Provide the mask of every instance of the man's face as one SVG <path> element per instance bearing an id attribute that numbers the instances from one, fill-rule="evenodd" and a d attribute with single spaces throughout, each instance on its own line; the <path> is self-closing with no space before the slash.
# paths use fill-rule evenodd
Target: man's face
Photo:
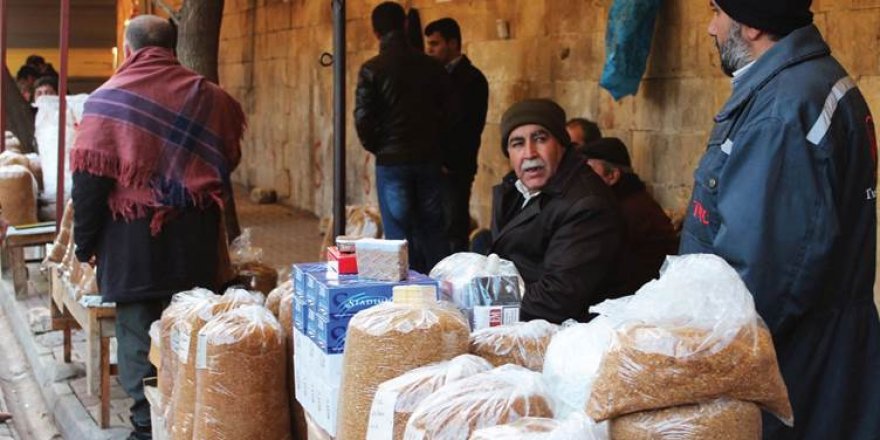
<path id="1" fill-rule="evenodd" d="M 710 0 L 710 9 L 712 10 L 713 16 L 708 27 L 708 32 L 715 40 L 716 47 L 719 52 L 721 67 L 724 73 L 729 76 L 733 76 L 733 73 L 751 62 L 753 58 L 749 44 L 742 35 L 742 25 L 733 20 L 722 10 L 718 6 L 714 0 Z"/>
<path id="2" fill-rule="evenodd" d="M 594 159 L 587 159 L 587 165 L 591 167 L 596 174 L 604 181 L 607 186 L 614 186 L 619 181 L 620 173 L 608 168 L 602 160 Z"/>
<path id="3" fill-rule="evenodd" d="M 565 151 L 563 146 L 542 125 L 530 124 L 518 127 L 512 131 L 508 139 L 508 151 L 510 163 L 516 175 L 530 191 L 540 191 L 556 173 Z"/>
<path id="4" fill-rule="evenodd" d="M 53 96 L 57 95 L 57 92 L 52 86 L 47 84 L 43 84 L 35 90 L 34 95 L 35 99 L 44 96 Z"/>
<path id="5" fill-rule="evenodd" d="M 585 134 L 581 126 L 577 124 L 571 124 L 566 127 L 572 142 L 576 146 L 583 146 Z"/>
<path id="6" fill-rule="evenodd" d="M 430 56 L 436 59 L 445 65 L 453 60 L 454 48 L 455 40 L 445 40 L 443 36 L 440 32 L 434 32 L 426 38 L 426 53 Z"/>

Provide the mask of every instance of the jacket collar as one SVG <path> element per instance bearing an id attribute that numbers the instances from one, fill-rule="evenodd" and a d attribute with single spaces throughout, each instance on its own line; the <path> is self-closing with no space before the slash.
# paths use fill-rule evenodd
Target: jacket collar
<path id="1" fill-rule="evenodd" d="M 406 46 L 407 43 L 402 32 L 398 31 L 393 31 L 388 33 L 380 38 L 380 54 L 391 48 L 396 47 Z"/>
<path id="2" fill-rule="evenodd" d="M 756 60 L 750 68 L 735 80 L 732 95 L 720 112 L 715 117 L 716 122 L 727 119 L 752 97 L 756 91 L 762 87 L 784 69 L 809 59 L 830 55 L 830 49 L 824 41 L 817 27 L 811 24 L 796 30 L 780 40 L 769 50 Z"/>
<path id="3" fill-rule="evenodd" d="M 460 71 L 460 69 L 461 69 L 465 67 L 473 65 L 472 64 L 468 57 L 464 54 L 462 54 L 460 59 L 459 59 L 451 70 L 450 72 L 453 73 Z"/>

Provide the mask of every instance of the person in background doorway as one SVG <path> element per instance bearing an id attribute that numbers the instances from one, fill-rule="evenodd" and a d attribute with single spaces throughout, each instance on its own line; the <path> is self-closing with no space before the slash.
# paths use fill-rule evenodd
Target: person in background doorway
<path id="1" fill-rule="evenodd" d="M 458 24 L 453 18 L 443 18 L 429 24 L 425 30 L 427 41 L 427 53 L 443 64 L 450 75 L 456 96 L 455 122 L 446 138 L 448 142 L 443 148 L 443 195 L 446 230 L 450 241 L 451 253 L 468 251 L 470 225 L 469 204 L 472 186 L 478 167 L 478 155 L 488 107 L 489 88 L 487 80 L 480 70 L 473 65 L 468 57 L 462 53 L 462 35 Z"/>
<path id="2" fill-rule="evenodd" d="M 34 100 L 35 100 L 42 96 L 54 96 L 58 95 L 58 78 L 53 76 L 42 76 L 34 83 Z"/>

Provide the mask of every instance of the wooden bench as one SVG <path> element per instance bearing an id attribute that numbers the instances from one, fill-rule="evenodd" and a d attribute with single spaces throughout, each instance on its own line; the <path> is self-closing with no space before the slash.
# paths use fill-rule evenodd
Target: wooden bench
<path id="1" fill-rule="evenodd" d="M 16 299 L 26 297 L 28 293 L 27 283 L 28 277 L 26 263 L 24 256 L 24 247 L 42 247 L 54 241 L 56 232 L 54 222 L 17 227 L 9 226 L 5 237 L 2 242 L 3 258 L 5 264 L 11 272 Z"/>
<path id="2" fill-rule="evenodd" d="M 62 275 L 60 268 L 54 266 L 50 269 L 50 306 L 53 330 L 63 330 L 64 340 L 64 362 L 71 362 L 71 328 L 82 328 L 86 335 L 86 372 L 87 388 L 90 395 L 99 395 L 101 403 L 100 426 L 104 429 L 109 428 L 110 408 L 110 377 L 118 374 L 117 365 L 110 362 L 110 339 L 115 337 L 115 324 L 116 312 L 115 305 L 100 302 L 100 297 L 86 296 L 77 301 L 73 288 Z"/>

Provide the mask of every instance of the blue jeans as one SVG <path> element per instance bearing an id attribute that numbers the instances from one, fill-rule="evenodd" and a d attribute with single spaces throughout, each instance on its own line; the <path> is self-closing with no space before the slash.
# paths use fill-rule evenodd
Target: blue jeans
<path id="1" fill-rule="evenodd" d="M 410 268 L 426 275 L 441 259 L 449 254 L 448 238 L 445 232 L 442 196 L 442 179 L 440 166 L 433 164 L 415 164 L 411 165 L 376 165 L 377 195 L 386 239 L 406 239 L 408 243 Z"/>

